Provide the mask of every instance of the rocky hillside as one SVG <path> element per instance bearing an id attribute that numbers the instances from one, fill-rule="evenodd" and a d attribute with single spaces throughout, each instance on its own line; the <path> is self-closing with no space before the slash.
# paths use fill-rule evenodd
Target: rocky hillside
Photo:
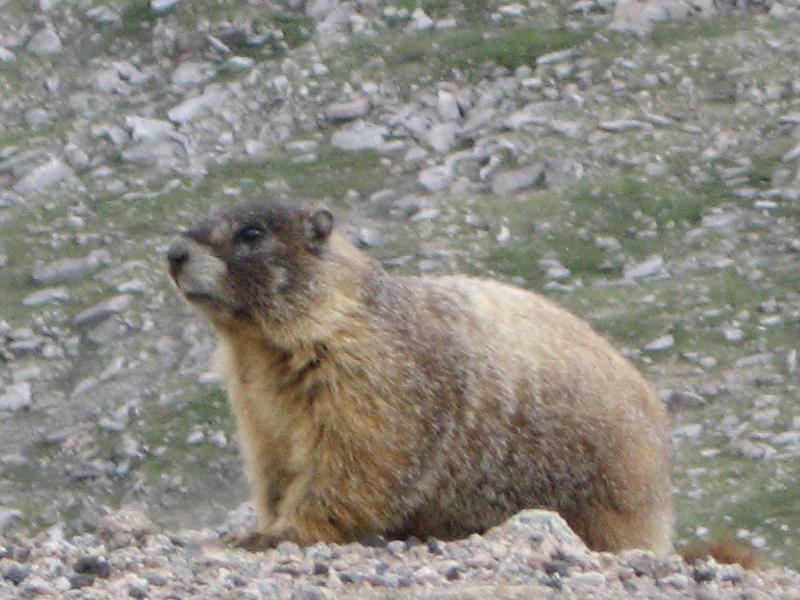
<path id="1" fill-rule="evenodd" d="M 0 0 L 0 441 L 0 530 L 29 535 L 59 522 L 68 536 L 102 528 L 107 508 L 142 502 L 150 519 L 168 530 L 219 523 L 246 496 L 227 402 L 207 364 L 212 334 L 177 297 L 165 274 L 163 253 L 172 235 L 215 204 L 259 197 L 286 197 L 329 205 L 362 246 L 391 270 L 406 273 L 464 272 L 505 279 L 543 291 L 582 316 L 615 342 L 656 384 L 674 415 L 675 479 L 680 543 L 727 531 L 776 563 L 800 568 L 800 418 L 797 353 L 800 342 L 800 44 L 800 4 L 795 0 L 758 3 L 675 0 L 480 1 L 476 0 L 108 0 Z"/>

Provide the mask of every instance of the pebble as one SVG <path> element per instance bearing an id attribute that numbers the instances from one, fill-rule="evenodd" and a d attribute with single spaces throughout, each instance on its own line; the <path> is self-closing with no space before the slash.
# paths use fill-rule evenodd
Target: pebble
<path id="1" fill-rule="evenodd" d="M 87 328 L 92 327 L 109 318 L 126 310 L 130 304 L 131 298 L 128 294 L 120 294 L 99 303 L 78 313 L 73 320 L 73 326 L 80 328 Z"/>
<path id="2" fill-rule="evenodd" d="M 164 13 L 169 11 L 175 8 L 180 2 L 180 0 L 150 0 L 150 6 L 151 10 L 156 13 Z"/>
<path id="3" fill-rule="evenodd" d="M 223 106 L 230 96 L 229 92 L 217 85 L 209 85 L 206 89 L 203 94 L 187 99 L 175 106 L 166 113 L 169 121 L 177 125 L 181 125 L 186 124 L 210 112 L 217 110 Z"/>
<path id="4" fill-rule="evenodd" d="M 26 47 L 28 51 L 35 55 L 45 57 L 60 54 L 62 50 L 62 42 L 55 30 L 49 27 L 45 27 L 32 36 Z"/>
<path id="5" fill-rule="evenodd" d="M 644 348 L 646 352 L 653 353 L 657 353 L 667 351 L 673 349 L 675 346 L 675 341 L 673 335 L 666 335 L 655 339 L 647 344 Z"/>
<path id="6" fill-rule="evenodd" d="M 14 186 L 14 190 L 21 195 L 40 194 L 66 180 L 74 177 L 74 171 L 67 163 L 58 158 L 51 158 L 50 161 L 33 169 L 26 175 Z"/>
<path id="7" fill-rule="evenodd" d="M 331 139 L 332 146 L 348 151 L 376 150 L 381 148 L 385 143 L 384 138 L 388 134 L 388 130 L 384 127 L 367 123 L 359 119 L 355 123 L 335 132 Z"/>
<path id="8" fill-rule="evenodd" d="M 22 301 L 23 305 L 32 307 L 56 303 L 60 302 L 64 302 L 70 299 L 70 293 L 65 287 L 55 287 L 39 290 L 27 295 Z"/>
<path id="9" fill-rule="evenodd" d="M 328 105 L 325 110 L 325 114 L 328 120 L 332 122 L 347 122 L 367 116 L 370 111 L 370 100 L 366 97 L 360 97 L 352 100 L 341 102 L 336 102 Z"/>
<path id="10" fill-rule="evenodd" d="M 543 186 L 545 183 L 545 172 L 542 164 L 516 170 L 499 173 L 492 178 L 492 192 L 497 195 L 502 196 L 516 193 L 537 186 Z"/>
<path id="11" fill-rule="evenodd" d="M 32 405 L 32 394 L 30 382 L 21 382 L 8 385 L 0 396 L 0 411 L 13 412 L 28 408 Z"/>

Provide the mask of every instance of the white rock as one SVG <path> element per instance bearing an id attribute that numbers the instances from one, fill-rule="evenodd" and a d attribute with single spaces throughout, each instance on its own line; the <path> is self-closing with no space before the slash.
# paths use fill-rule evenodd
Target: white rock
<path id="1" fill-rule="evenodd" d="M 440 117 L 446 121 L 461 119 L 461 113 L 456 96 L 449 91 L 439 90 L 437 97 L 437 111 Z"/>
<path id="2" fill-rule="evenodd" d="M 433 29 L 435 24 L 433 20 L 427 15 L 423 9 L 417 7 L 411 15 L 411 20 L 406 29 L 409 31 L 414 31 L 418 32 Z"/>
<path id="3" fill-rule="evenodd" d="M 57 33 L 51 27 L 45 27 L 32 36 L 26 47 L 27 50 L 33 54 L 40 56 L 49 56 L 59 54 L 62 49 L 62 43 Z"/>
<path id="4" fill-rule="evenodd" d="M 126 116 L 124 120 L 125 126 L 130 132 L 132 139 L 137 142 L 149 142 L 162 140 L 168 137 L 175 131 L 173 125 L 168 121 L 135 116 Z"/>
<path id="5" fill-rule="evenodd" d="M 219 85 L 209 85 L 203 94 L 185 100 L 168 111 L 167 116 L 170 121 L 176 124 L 181 125 L 189 122 L 211 111 L 218 109 L 226 102 L 230 95 L 230 93 Z"/>
<path id="6" fill-rule="evenodd" d="M 360 97 L 349 101 L 331 103 L 326 107 L 325 112 L 326 118 L 333 122 L 338 122 L 351 121 L 366 116 L 370 110 L 370 102 L 368 98 L 364 97 Z"/>
<path id="7" fill-rule="evenodd" d="M 443 123 L 437 123 L 433 125 L 426 136 L 426 140 L 429 146 L 438 153 L 447 153 L 456 143 L 456 135 L 459 129 L 458 124 L 451 121 Z"/>
<path id="8" fill-rule="evenodd" d="M 689 16 L 690 6 L 682 0 L 620 0 L 615 7 L 612 19 L 608 28 L 613 31 L 633 33 L 641 36 L 648 35 L 656 23 L 685 18 Z"/>
<path id="9" fill-rule="evenodd" d="M 664 264 L 662 257 L 655 255 L 640 263 L 631 266 L 625 269 L 625 279 L 639 279 L 653 276 L 660 273 Z"/>
<path id="10" fill-rule="evenodd" d="M 119 13 L 115 10 L 105 5 L 101 5 L 88 10 L 86 14 L 89 19 L 100 25 L 105 25 L 117 23 L 120 19 Z"/>
<path id="11" fill-rule="evenodd" d="M 331 142 L 335 147 L 349 151 L 355 151 L 381 148 L 384 144 L 384 138 L 389 133 L 385 127 L 366 123 L 363 121 L 358 121 L 353 124 L 336 132 L 332 137 Z"/>
<path id="12" fill-rule="evenodd" d="M 180 2 L 180 0 L 151 0 L 150 5 L 151 10 L 156 13 L 163 13 L 168 11 L 172 9 L 177 6 Z"/>
<path id="13" fill-rule="evenodd" d="M 543 165 L 536 165 L 534 166 L 500 173 L 494 176 L 492 183 L 492 192 L 497 195 L 504 195 L 511 194 L 536 186 L 544 185 L 545 179 L 545 174 Z"/>
<path id="14" fill-rule="evenodd" d="M 23 195 L 40 193 L 52 187 L 68 178 L 74 178 L 74 172 L 72 168 L 59 158 L 52 158 L 50 161 L 34 169 L 24 177 L 14 186 L 14 190 L 18 193 Z"/>
<path id="15" fill-rule="evenodd" d="M 171 82 L 177 85 L 193 85 L 201 83 L 209 79 L 215 74 L 215 68 L 211 63 L 207 62 L 188 61 L 180 64 L 173 72 L 171 76 Z"/>
<path id="16" fill-rule="evenodd" d="M 32 403 L 32 396 L 30 383 L 25 382 L 8 385 L 5 391 L 0 397 L 0 411 L 7 411 L 12 412 L 29 407 Z"/>
<path id="17" fill-rule="evenodd" d="M 6 63 L 10 63 L 16 61 L 16 55 L 10 50 L 6 48 L 0 46 L 0 62 Z"/>
<path id="18" fill-rule="evenodd" d="M 59 302 L 67 301 L 70 297 L 69 291 L 63 287 L 57 287 L 53 288 L 48 288 L 37 291 L 27 295 L 22 302 L 25 306 L 37 306 Z"/>
<path id="19" fill-rule="evenodd" d="M 662 352 L 673 349 L 675 345 L 674 337 L 671 335 L 665 335 L 652 341 L 645 346 L 645 351 L 652 353 Z"/>
<path id="20" fill-rule="evenodd" d="M 703 425 L 700 423 L 693 423 L 678 427 L 672 430 L 671 434 L 673 437 L 693 439 L 697 438 L 703 433 Z"/>
<path id="21" fill-rule="evenodd" d="M 726 340 L 730 342 L 739 342 L 743 340 L 745 336 L 743 331 L 736 327 L 727 327 L 723 329 L 723 335 Z"/>
<path id="22" fill-rule="evenodd" d="M 447 166 L 434 166 L 421 171 L 418 177 L 419 184 L 426 190 L 430 192 L 435 192 L 443 190 L 447 188 L 452 178 L 452 172 Z"/>

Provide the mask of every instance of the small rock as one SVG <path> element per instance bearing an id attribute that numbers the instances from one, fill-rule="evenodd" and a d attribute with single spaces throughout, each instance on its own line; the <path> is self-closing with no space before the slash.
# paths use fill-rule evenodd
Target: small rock
<path id="1" fill-rule="evenodd" d="M 169 121 L 178 125 L 182 125 L 190 122 L 205 114 L 210 111 L 214 111 L 224 105 L 230 96 L 229 92 L 219 85 L 209 85 L 206 89 L 203 94 L 187 99 L 175 106 L 166 113 Z"/>
<path id="2" fill-rule="evenodd" d="M 636 120 L 613 120 L 611 121 L 604 121 L 599 123 L 598 127 L 602 130 L 610 132 L 620 132 L 641 129 L 646 125 L 644 122 Z"/>
<path id="3" fill-rule="evenodd" d="M 726 341 L 737 343 L 742 341 L 745 336 L 744 332 L 740 329 L 736 327 L 727 327 L 723 329 L 723 335 Z"/>
<path id="4" fill-rule="evenodd" d="M 33 307 L 42 305 L 51 304 L 58 302 L 63 302 L 69 300 L 70 296 L 69 291 L 63 287 L 57 287 L 53 288 L 48 288 L 37 291 L 30 294 L 25 297 L 22 302 L 26 306 Z"/>
<path id="5" fill-rule="evenodd" d="M 108 25 L 117 23 L 120 19 L 119 13 L 115 10 L 105 5 L 101 5 L 88 10 L 86 14 L 89 19 L 100 25 Z"/>
<path id="6" fill-rule="evenodd" d="M 74 171 L 67 163 L 58 158 L 52 158 L 50 161 L 35 168 L 21 179 L 14 187 L 14 190 L 21 195 L 41 193 L 68 178 L 74 177 Z"/>
<path id="7" fill-rule="evenodd" d="M 326 118 L 330 121 L 335 122 L 346 122 L 361 118 L 367 115 L 370 110 L 370 100 L 364 96 L 350 101 L 333 103 L 328 105 L 325 111 Z"/>
<path id="8" fill-rule="evenodd" d="M 384 144 L 384 138 L 388 134 L 388 130 L 384 127 L 366 123 L 360 120 L 347 127 L 336 132 L 331 139 L 331 143 L 336 147 L 348 151 L 357 151 L 381 148 Z"/>
<path id="9" fill-rule="evenodd" d="M 671 434 L 673 437 L 680 438 L 695 439 L 699 438 L 703 431 L 703 425 L 700 423 L 693 423 L 678 427 L 672 430 Z"/>
<path id="10" fill-rule="evenodd" d="M 426 169 L 420 172 L 418 178 L 419 184 L 426 190 L 430 192 L 436 192 L 446 189 L 449 185 L 452 178 L 452 172 L 447 166 L 435 166 Z"/>
<path id="11" fill-rule="evenodd" d="M 31 281 L 36 284 L 45 285 L 67 283 L 81 279 L 93 273 L 110 261 L 110 253 L 106 250 L 95 250 L 83 259 L 63 258 L 48 264 L 35 270 L 31 276 Z"/>
<path id="12" fill-rule="evenodd" d="M 5 567 L 2 572 L 3 579 L 8 581 L 15 585 L 18 585 L 24 581 L 30 574 L 30 570 L 24 566 L 16 562 L 13 562 Z"/>
<path id="13" fill-rule="evenodd" d="M 26 47 L 27 50 L 33 54 L 40 56 L 52 56 L 60 53 L 62 49 L 62 43 L 57 33 L 51 27 L 45 27 L 32 36 Z"/>
<path id="14" fill-rule="evenodd" d="M 31 406 L 32 402 L 32 395 L 30 383 L 26 382 L 21 382 L 7 386 L 5 392 L 0 397 L 0 411 L 14 412 Z"/>
<path id="15" fill-rule="evenodd" d="M 156 13 L 164 13 L 169 11 L 176 7 L 180 2 L 180 0 L 151 0 L 150 5 L 151 10 Z"/>
<path id="16" fill-rule="evenodd" d="M 224 66 L 227 70 L 236 72 L 241 71 L 246 71 L 252 68 L 255 64 L 255 59 L 245 56 L 232 56 L 226 60 Z"/>
<path id="17" fill-rule="evenodd" d="M 422 8 L 416 8 L 411 15 L 411 20 L 406 29 L 409 31 L 413 31 L 417 32 L 430 30 L 434 27 L 435 23 Z"/>
<path id="18" fill-rule="evenodd" d="M 675 345 L 675 341 L 673 335 L 665 335 L 654 340 L 647 344 L 644 349 L 650 353 L 658 353 L 673 349 Z"/>
<path id="19" fill-rule="evenodd" d="M 515 193 L 536 186 L 540 186 L 544 185 L 546 179 L 543 165 L 534 165 L 536 166 L 500 173 L 495 175 L 492 181 L 492 193 L 502 196 Z"/>
<path id="20" fill-rule="evenodd" d="M 127 309 L 131 299 L 129 295 L 124 294 L 120 294 L 97 304 L 79 313 L 73 320 L 73 326 L 80 328 L 86 328 L 91 327 L 105 320 L 114 315 L 122 312 Z"/>
<path id="21" fill-rule="evenodd" d="M 75 572 L 104 578 L 108 578 L 111 574 L 111 566 L 106 558 L 102 556 L 88 555 L 79 558 L 73 566 Z"/>
<path id="22" fill-rule="evenodd" d="M 664 264 L 663 258 L 657 255 L 655 255 L 642 262 L 626 268 L 624 273 L 626 279 L 641 279 L 653 276 L 660 273 Z"/>

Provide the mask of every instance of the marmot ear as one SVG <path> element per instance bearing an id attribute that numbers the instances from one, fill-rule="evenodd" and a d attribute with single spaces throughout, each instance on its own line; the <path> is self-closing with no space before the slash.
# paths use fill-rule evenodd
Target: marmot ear
<path id="1" fill-rule="evenodd" d="M 309 243 L 313 249 L 325 242 L 330 235 L 333 228 L 333 216 L 331 212 L 323 208 L 314 211 L 307 217 L 304 224 L 305 228 L 304 234 L 308 243 Z"/>

